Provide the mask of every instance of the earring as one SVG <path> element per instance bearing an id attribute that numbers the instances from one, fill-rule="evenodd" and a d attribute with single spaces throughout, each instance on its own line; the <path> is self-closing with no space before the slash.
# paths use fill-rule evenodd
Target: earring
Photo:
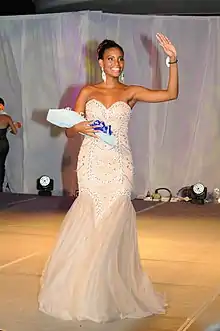
<path id="1" fill-rule="evenodd" d="M 101 71 L 102 79 L 105 83 L 106 81 L 106 75 L 104 71 L 104 69 L 102 66 Z"/>
<path id="2" fill-rule="evenodd" d="M 124 83 L 124 72 L 122 71 L 120 76 L 119 77 L 119 81 L 122 83 Z"/>

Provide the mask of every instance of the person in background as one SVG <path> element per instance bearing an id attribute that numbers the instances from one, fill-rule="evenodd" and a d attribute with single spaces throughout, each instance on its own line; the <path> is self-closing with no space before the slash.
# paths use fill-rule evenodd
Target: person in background
<path id="1" fill-rule="evenodd" d="M 4 111 L 5 109 L 5 103 L 3 99 L 4 98 L 0 98 L 0 192 L 4 191 L 3 190 L 3 186 L 5 175 L 5 164 L 6 160 L 9 150 L 9 143 L 7 137 L 7 132 L 9 131 L 13 134 L 17 135 L 17 129 L 21 127 L 21 123 L 19 122 L 13 122 L 12 118 Z"/>

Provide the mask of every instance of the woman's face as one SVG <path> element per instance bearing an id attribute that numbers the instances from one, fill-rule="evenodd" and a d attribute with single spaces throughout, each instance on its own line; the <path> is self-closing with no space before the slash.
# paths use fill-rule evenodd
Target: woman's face
<path id="1" fill-rule="evenodd" d="M 4 105 L 0 104 L 0 111 L 4 111 Z"/>
<path id="2" fill-rule="evenodd" d="M 118 48 L 108 48 L 104 53 L 103 60 L 99 60 L 99 63 L 101 67 L 103 67 L 105 74 L 111 77 L 113 77 L 118 78 L 122 72 L 124 68 L 124 55 L 120 49 Z"/>

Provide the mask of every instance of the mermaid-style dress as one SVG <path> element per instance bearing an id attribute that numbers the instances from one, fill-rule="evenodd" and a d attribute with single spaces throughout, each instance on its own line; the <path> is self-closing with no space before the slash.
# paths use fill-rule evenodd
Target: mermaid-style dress
<path id="1" fill-rule="evenodd" d="M 136 215 L 131 200 L 131 195 L 133 171 L 132 158 L 128 140 L 128 125 L 131 113 L 129 105 L 122 101 L 118 101 L 108 108 L 97 100 L 93 99 L 86 103 L 86 115 L 88 120 L 100 120 L 112 126 L 112 130 L 117 139 L 117 144 L 114 148 L 99 139 L 85 137 L 79 154 L 77 171 L 79 186 L 79 195 L 65 217 L 57 243 L 43 273 L 39 298 L 39 309 L 44 312 L 55 317 L 66 320 L 91 320 L 95 322 L 105 322 L 119 319 L 144 317 L 154 314 L 165 313 L 163 298 L 155 292 L 149 278 L 142 270 L 138 250 L 136 223 Z"/>

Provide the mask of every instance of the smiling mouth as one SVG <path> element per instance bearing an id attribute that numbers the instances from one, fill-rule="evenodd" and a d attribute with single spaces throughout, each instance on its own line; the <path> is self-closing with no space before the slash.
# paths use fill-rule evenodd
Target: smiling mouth
<path id="1" fill-rule="evenodd" d="M 112 68 L 111 71 L 115 73 L 120 73 L 121 71 L 121 69 L 119 68 Z"/>

